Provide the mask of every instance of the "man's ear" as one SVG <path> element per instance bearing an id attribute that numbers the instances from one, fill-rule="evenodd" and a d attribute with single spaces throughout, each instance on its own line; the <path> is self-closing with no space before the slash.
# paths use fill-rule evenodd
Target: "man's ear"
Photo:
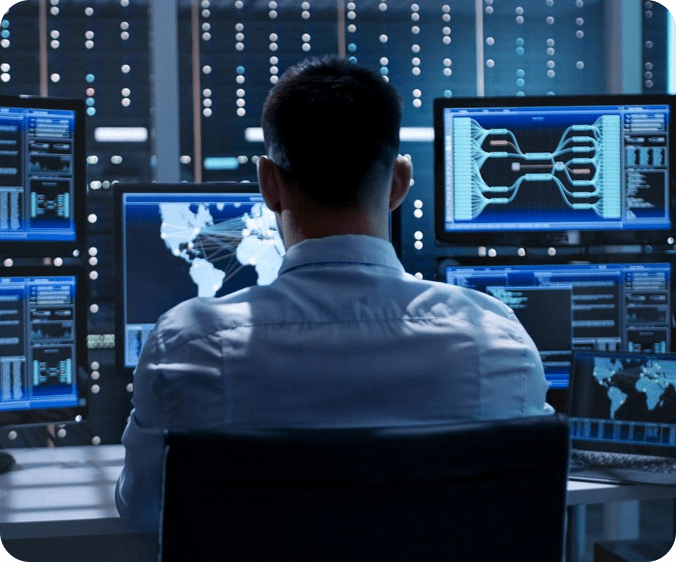
<path id="1" fill-rule="evenodd" d="M 390 211 L 394 210 L 401 205 L 409 191 L 412 174 L 412 165 L 410 160 L 403 156 L 399 155 L 395 161 L 390 196 L 389 207 Z"/>
<path id="2" fill-rule="evenodd" d="M 281 179 L 278 168 L 267 156 L 260 156 L 257 164 L 259 187 L 263 198 L 268 208 L 274 212 L 280 214 L 281 212 L 281 195 L 280 191 L 281 185 Z"/>

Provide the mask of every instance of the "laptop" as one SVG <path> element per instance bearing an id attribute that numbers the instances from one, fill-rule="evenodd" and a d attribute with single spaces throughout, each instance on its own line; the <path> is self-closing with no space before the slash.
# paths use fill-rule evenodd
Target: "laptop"
<path id="1" fill-rule="evenodd" d="M 575 351 L 571 367 L 568 407 L 572 448 L 569 478 L 606 482 L 626 482 L 676 485 L 676 354 L 623 352 Z"/>

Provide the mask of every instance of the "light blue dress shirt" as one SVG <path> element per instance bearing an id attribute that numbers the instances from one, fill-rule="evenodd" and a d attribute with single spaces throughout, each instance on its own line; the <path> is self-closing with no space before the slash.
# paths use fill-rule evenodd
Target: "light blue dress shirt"
<path id="1" fill-rule="evenodd" d="M 152 530 L 158 528 L 164 428 L 217 429 L 236 425 L 337 427 L 418 424 L 454 420 L 493 419 L 552 413 L 544 398 L 548 387 L 537 349 L 509 307 L 496 299 L 474 290 L 423 280 L 406 273 L 389 242 L 375 237 L 348 235 L 305 240 L 287 250 L 277 279 L 267 287 L 255 286 L 221 298 L 195 298 L 177 306 L 161 316 L 142 352 L 134 377 L 133 409 L 122 439 L 126 451 L 125 466 L 115 491 L 119 514 L 133 527 Z"/>

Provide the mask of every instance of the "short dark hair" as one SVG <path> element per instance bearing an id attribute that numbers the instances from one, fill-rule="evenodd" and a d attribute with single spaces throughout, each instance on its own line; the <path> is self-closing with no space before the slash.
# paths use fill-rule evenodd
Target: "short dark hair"
<path id="1" fill-rule="evenodd" d="M 279 169 L 284 180 L 296 185 L 311 200 L 324 205 L 349 207 L 367 203 L 377 194 L 373 192 L 389 175 L 399 150 L 399 133 L 402 111 L 400 95 L 380 74 L 342 58 L 326 57 L 308 59 L 288 69 L 269 93 L 263 106 L 262 121 L 266 152 Z M 341 154 L 347 155 L 344 166 L 337 169 L 337 157 Z"/>

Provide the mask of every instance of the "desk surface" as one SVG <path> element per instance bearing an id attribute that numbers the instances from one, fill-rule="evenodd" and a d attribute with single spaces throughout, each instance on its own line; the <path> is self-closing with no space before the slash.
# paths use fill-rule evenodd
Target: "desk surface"
<path id="1" fill-rule="evenodd" d="M 10 471 L 0 476 L 0 538 L 27 538 L 35 535 L 37 525 L 42 536 L 64 536 L 84 534 L 128 533 L 132 531 L 120 520 L 114 501 L 115 484 L 123 466 L 124 450 L 121 445 L 18 449 L 9 450 L 16 460 L 16 466 Z"/>
<path id="2" fill-rule="evenodd" d="M 67 536 L 97 534 L 123 534 L 132 532 L 119 518 L 114 501 L 114 487 L 123 465 L 124 448 L 120 445 L 20 449 L 10 450 L 18 463 L 13 470 L 0 476 L 0 538 L 28 538 L 38 536 Z M 619 485 L 568 481 L 568 505 L 575 505 L 676 497 L 676 486 L 634 485 Z"/>

